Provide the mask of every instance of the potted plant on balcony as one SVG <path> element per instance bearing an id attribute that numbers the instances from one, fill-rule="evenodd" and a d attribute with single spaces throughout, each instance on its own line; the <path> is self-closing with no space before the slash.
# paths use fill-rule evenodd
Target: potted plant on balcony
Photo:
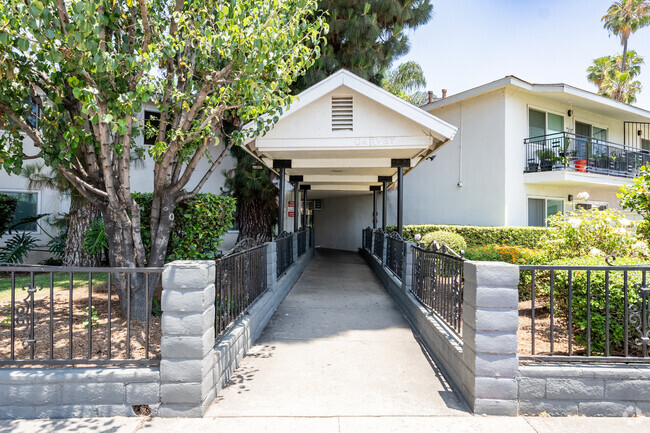
<path id="1" fill-rule="evenodd" d="M 549 149 L 542 149 L 537 151 L 537 156 L 540 161 L 540 171 L 551 171 L 555 162 L 559 160 L 559 159 L 553 150 Z"/>

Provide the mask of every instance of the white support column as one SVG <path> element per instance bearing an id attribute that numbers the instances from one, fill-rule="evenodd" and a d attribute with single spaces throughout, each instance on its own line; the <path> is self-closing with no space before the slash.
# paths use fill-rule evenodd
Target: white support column
<path id="1" fill-rule="evenodd" d="M 267 268 L 267 285 L 269 290 L 271 290 L 275 287 L 277 280 L 277 246 L 275 241 L 271 241 L 266 243 L 266 250 L 267 260 L 266 264 Z"/>
<path id="2" fill-rule="evenodd" d="M 412 287 L 413 260 L 413 255 L 412 246 L 417 245 L 413 242 L 408 241 L 404 243 L 404 257 L 402 269 L 402 289 L 406 292 L 410 291 Z"/>
<path id="3" fill-rule="evenodd" d="M 298 259 L 298 234 L 294 232 L 294 233 L 291 234 L 292 238 L 293 252 L 293 263 L 296 263 Z"/>
<path id="4" fill-rule="evenodd" d="M 469 262 L 464 263 L 463 338 L 463 362 L 467 367 L 467 371 L 463 378 L 464 395 L 469 396 L 469 403 L 476 414 L 505 415 L 517 415 L 518 384 L 516 379 L 518 371 L 517 346 L 519 266 L 497 262 Z"/>

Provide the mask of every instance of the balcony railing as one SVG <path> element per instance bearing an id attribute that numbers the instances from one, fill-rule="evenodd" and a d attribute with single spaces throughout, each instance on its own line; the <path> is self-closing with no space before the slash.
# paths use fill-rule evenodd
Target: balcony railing
<path id="1" fill-rule="evenodd" d="M 638 176 L 640 166 L 647 165 L 650 161 L 650 151 L 565 132 L 524 139 L 526 158 L 524 172 L 528 173 L 533 172 L 559 170 L 568 170 L 577 172 L 594 173 L 628 178 Z"/>

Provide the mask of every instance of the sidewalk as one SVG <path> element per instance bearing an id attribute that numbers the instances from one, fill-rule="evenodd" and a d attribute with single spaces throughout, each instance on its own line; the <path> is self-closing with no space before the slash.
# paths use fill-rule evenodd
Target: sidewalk
<path id="1" fill-rule="evenodd" d="M 484 417 L 480 416 L 454 417 L 335 417 L 239 417 L 190 419 L 170 418 L 143 419 L 139 418 L 111 418 L 48 420 L 22 420 L 4 421 L 0 427 L 0 433 L 25 433 L 46 432 L 69 433 L 163 433 L 193 432 L 318 433 L 410 433 L 433 432 L 468 433 L 625 433 L 637 433 L 650 430 L 650 418 L 592 418 L 578 417 L 558 418 L 524 417 Z"/>

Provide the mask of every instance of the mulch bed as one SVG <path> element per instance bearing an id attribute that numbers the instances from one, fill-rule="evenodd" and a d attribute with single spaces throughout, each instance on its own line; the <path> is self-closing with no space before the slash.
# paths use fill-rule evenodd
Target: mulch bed
<path id="1" fill-rule="evenodd" d="M 551 355 L 551 349 L 550 326 L 551 322 L 549 309 L 544 306 L 542 302 L 537 302 L 535 310 L 535 355 Z M 519 313 L 518 344 L 518 354 L 523 355 L 532 355 L 532 312 L 531 301 L 520 301 L 518 307 Z M 568 355 L 568 328 L 565 320 L 556 316 L 553 321 L 554 326 L 553 330 L 554 334 L 553 355 Z M 580 354 L 584 352 L 584 348 L 576 345 L 574 341 L 572 349 L 572 354 Z"/>
<path id="2" fill-rule="evenodd" d="M 146 359 L 146 322 L 130 321 L 130 341 L 127 342 L 127 321 L 121 317 L 118 297 L 113 289 L 110 300 L 111 310 L 110 328 L 108 321 L 108 295 L 106 285 L 93 288 L 92 302 L 98 319 L 92 321 L 92 326 L 88 327 L 88 290 L 80 288 L 73 290 L 72 335 L 70 339 L 69 312 L 69 291 L 55 291 L 53 298 L 53 359 L 70 359 L 70 348 L 72 348 L 72 359 L 109 359 L 109 327 L 111 359 L 127 359 L 127 345 L 131 346 L 129 359 Z M 50 293 L 37 292 L 34 303 L 35 323 L 34 328 L 35 334 L 34 359 L 50 359 Z M 5 360 L 10 359 L 11 353 L 10 303 L 3 303 L 0 307 L 0 359 Z M 14 359 L 30 359 L 30 347 L 27 343 L 28 335 L 28 326 L 15 326 Z M 161 333 L 159 317 L 151 317 L 149 321 L 149 358 L 160 358 L 160 345 Z M 25 292 L 16 291 L 16 307 L 24 305 Z"/>

